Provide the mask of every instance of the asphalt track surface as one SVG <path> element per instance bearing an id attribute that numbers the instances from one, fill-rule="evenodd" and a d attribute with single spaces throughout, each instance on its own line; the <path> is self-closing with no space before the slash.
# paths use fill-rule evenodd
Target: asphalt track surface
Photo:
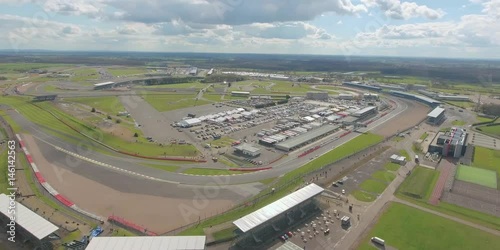
<path id="1" fill-rule="evenodd" d="M 112 168 L 104 167 L 89 161 L 82 160 L 82 164 L 92 166 L 92 169 L 100 169 L 107 172 L 114 172 L 120 175 L 127 175 L 136 177 L 143 175 L 149 177 L 153 177 L 157 180 L 152 180 L 147 178 L 143 178 L 143 182 L 154 181 L 165 182 L 175 184 L 200 185 L 214 185 L 214 177 L 210 176 L 198 176 L 175 173 L 137 165 L 140 162 L 148 162 L 141 159 L 119 155 L 109 155 L 87 150 L 81 145 L 75 145 L 62 140 L 51 135 L 42 130 L 38 125 L 34 124 L 15 111 L 11 110 L 9 114 L 18 124 L 37 139 L 40 147 L 44 148 L 44 153 L 49 161 L 57 161 L 60 159 L 66 159 L 74 156 L 56 149 L 61 148 L 99 163 L 104 163 L 116 167 Z M 297 158 L 298 151 L 281 160 L 274 164 L 272 169 L 268 170 L 244 174 L 234 175 L 230 176 L 224 185 L 230 185 L 256 182 L 263 179 L 276 177 L 299 167 L 310 161 L 307 157 Z M 387 115 L 369 125 L 369 127 L 359 130 L 362 132 L 374 129 L 403 112 L 407 109 L 408 105 L 405 101 L 399 101 L 397 108 Z M 321 155 L 329 151 L 332 147 L 340 145 L 360 135 L 359 133 L 352 133 L 318 150 L 315 154 Z M 92 179 L 99 179 L 104 180 L 95 170 L 87 173 L 89 178 L 95 175 Z"/>

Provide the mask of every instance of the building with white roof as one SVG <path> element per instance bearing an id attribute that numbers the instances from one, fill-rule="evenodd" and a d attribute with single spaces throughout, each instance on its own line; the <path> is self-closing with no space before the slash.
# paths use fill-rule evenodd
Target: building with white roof
<path id="1" fill-rule="evenodd" d="M 85 250 L 205 250 L 206 236 L 134 236 L 132 237 L 95 237 L 94 236 Z"/>

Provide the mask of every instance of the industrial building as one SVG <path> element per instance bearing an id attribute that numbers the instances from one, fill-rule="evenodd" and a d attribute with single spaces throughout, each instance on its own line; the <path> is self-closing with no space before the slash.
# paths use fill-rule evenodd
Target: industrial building
<path id="1" fill-rule="evenodd" d="M 311 100 L 328 100 L 329 96 L 327 92 L 307 92 L 306 95 L 306 99 Z"/>
<path id="2" fill-rule="evenodd" d="M 382 88 L 375 86 L 364 84 L 363 84 L 359 82 L 354 82 L 355 81 L 351 82 L 344 82 L 343 85 L 345 86 L 359 88 L 365 89 L 378 92 L 382 91 Z"/>
<path id="3" fill-rule="evenodd" d="M 35 248 L 33 249 L 52 249 L 52 244 L 49 242 L 60 238 L 56 233 L 59 229 L 57 226 L 26 207 L 22 204 L 12 199 L 7 195 L 2 193 L 0 196 L 0 220 L 7 238 L 12 227 L 14 229 L 16 241 L 27 240 L 31 241 Z M 15 225 L 9 225 L 12 216 L 15 216 Z M 13 206 L 15 209 L 15 214 L 11 212 Z"/>
<path id="4" fill-rule="evenodd" d="M 354 99 L 354 95 L 352 94 L 342 94 L 344 93 L 338 95 L 338 99 L 345 100 L 352 100 Z"/>
<path id="5" fill-rule="evenodd" d="M 250 96 L 250 92 L 234 91 L 232 91 L 231 94 L 231 96 L 242 97 L 246 97 Z"/>
<path id="6" fill-rule="evenodd" d="M 394 154 L 390 157 L 391 161 L 391 162 L 396 163 L 402 165 L 404 165 L 406 162 L 406 157 L 397 155 L 395 154 Z"/>
<path id="7" fill-rule="evenodd" d="M 375 106 L 368 106 L 370 107 L 366 107 L 351 114 L 351 116 L 356 117 L 359 119 L 363 119 L 372 115 L 373 115 L 377 113 L 377 107 Z"/>
<path id="8" fill-rule="evenodd" d="M 252 157 L 256 157 L 260 155 L 260 149 L 252 146 L 252 145 L 245 143 L 239 145 L 234 147 L 235 151 L 235 153 L 237 153 Z"/>
<path id="9" fill-rule="evenodd" d="M 127 237 L 93 237 L 86 249 L 87 250 L 205 250 L 206 236 L 131 236 Z"/>
<path id="10" fill-rule="evenodd" d="M 198 118 L 192 118 L 190 119 L 183 120 L 179 122 L 178 121 L 178 125 L 181 127 L 186 128 L 197 126 L 200 125 L 202 121 Z"/>
<path id="11" fill-rule="evenodd" d="M 438 94 L 437 99 L 451 101 L 463 101 L 467 102 L 471 100 L 470 99 L 468 96 L 448 95 L 439 95 Z"/>
<path id="12" fill-rule="evenodd" d="M 390 94 L 396 96 L 409 99 L 418 101 L 423 103 L 432 107 L 436 107 L 442 104 L 441 102 L 431 98 L 423 96 L 417 95 L 399 91 L 389 91 Z"/>
<path id="13" fill-rule="evenodd" d="M 102 82 L 104 83 L 100 83 L 94 84 L 94 90 L 104 89 L 108 88 L 112 88 L 113 87 L 115 83 L 113 82 Z"/>
<path id="14" fill-rule="evenodd" d="M 191 67 L 189 70 L 189 75 L 195 76 L 195 74 L 196 76 L 198 72 L 198 68 L 196 67 Z"/>
<path id="15" fill-rule="evenodd" d="M 438 125 L 441 124 L 442 120 L 443 122 L 445 118 L 445 109 L 440 107 L 436 107 L 436 108 L 429 113 L 428 112 L 427 119 L 427 123 L 434 125 Z"/>
<path id="16" fill-rule="evenodd" d="M 274 240 L 277 236 L 289 231 L 290 228 L 302 222 L 309 217 L 314 216 L 320 212 L 318 205 L 314 198 L 320 195 L 325 190 L 321 187 L 313 183 L 290 194 L 233 222 L 237 229 L 238 237 L 233 241 L 234 245 L 229 249 L 263 249 L 261 246 Z"/>
<path id="17" fill-rule="evenodd" d="M 379 100 L 379 96 L 378 94 L 366 93 L 363 96 L 364 100 L 369 101 L 375 100 Z"/>
<path id="18" fill-rule="evenodd" d="M 453 156 L 451 157 L 458 158 L 465 154 L 466 148 L 466 143 L 468 134 L 465 129 L 453 127 L 449 131 L 443 132 L 439 132 L 432 141 L 429 145 L 428 150 L 429 153 L 438 153 L 444 157 Z"/>
<path id="19" fill-rule="evenodd" d="M 280 143 L 276 144 L 276 149 L 281 150 L 288 152 L 297 149 L 317 140 L 321 138 L 331 134 L 338 130 L 339 126 L 331 125 L 326 125 L 312 130 L 308 132 L 295 137 Z"/>
<path id="20" fill-rule="evenodd" d="M 405 91 L 406 89 L 407 88 L 397 85 L 390 85 L 380 84 L 375 85 L 383 89 L 398 91 Z"/>

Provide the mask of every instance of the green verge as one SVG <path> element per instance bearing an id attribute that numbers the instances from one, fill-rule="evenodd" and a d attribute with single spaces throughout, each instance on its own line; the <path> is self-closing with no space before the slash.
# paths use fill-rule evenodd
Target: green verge
<path id="1" fill-rule="evenodd" d="M 384 239 L 387 246 L 394 247 L 398 249 L 414 250 L 421 249 L 494 249 L 500 245 L 500 238 L 492 234 L 487 233 L 478 229 L 411 207 L 398 203 L 392 203 L 388 209 L 383 213 L 378 222 L 363 241 L 364 243 L 358 249 L 362 250 L 375 249 L 370 242 L 371 237 L 379 237 Z"/>
<path id="2" fill-rule="evenodd" d="M 466 122 L 464 121 L 458 120 L 454 120 L 453 122 L 452 120 L 452 125 L 457 126 L 462 126 L 466 125 Z"/>
<path id="3" fill-rule="evenodd" d="M 151 91 L 151 94 L 143 94 L 142 97 L 143 98 L 158 111 L 162 112 L 180 109 L 189 107 L 193 107 L 212 103 L 211 101 L 199 100 L 195 100 L 197 94 L 177 94 L 159 95 L 155 95 Z"/>
<path id="4" fill-rule="evenodd" d="M 406 150 L 402 149 L 397 152 L 402 156 L 406 157 L 407 161 L 410 161 L 411 160 L 409 154 Z"/>
<path id="5" fill-rule="evenodd" d="M 90 97 L 68 98 L 63 99 L 66 101 L 78 103 L 83 104 L 104 112 L 111 115 L 117 115 L 119 111 L 120 112 L 125 110 L 124 106 L 118 98 L 114 96 L 108 96 L 104 97 Z"/>
<path id="6" fill-rule="evenodd" d="M 400 165 L 395 163 L 390 162 L 388 163 L 383 167 L 387 170 L 392 171 L 396 171 L 401 167 Z"/>
<path id="7" fill-rule="evenodd" d="M 236 209 L 215 217 L 206 220 L 197 225 L 183 231 L 178 235 L 204 235 L 203 229 L 207 227 L 213 226 L 237 219 L 263 207 L 283 197 L 293 191 L 303 183 L 303 179 L 297 178 L 303 176 L 311 171 L 316 170 L 331 163 L 383 141 L 383 137 L 378 135 L 368 133 L 366 134 L 362 134 L 350 141 L 332 150 L 318 158 L 299 168 L 289 172 L 279 179 L 275 184 L 260 192 L 259 196 L 270 193 L 273 188 L 284 186 L 284 188 L 278 190 L 272 195 L 265 196 L 252 206 L 248 206 Z"/>
<path id="8" fill-rule="evenodd" d="M 137 234 L 131 232 L 125 229 L 117 227 L 118 226 L 113 225 L 113 231 L 112 236 L 137 236 Z"/>
<path id="9" fill-rule="evenodd" d="M 224 229 L 213 233 L 212 235 L 216 241 L 219 240 L 231 238 L 235 236 L 235 233 L 236 227 L 229 227 L 231 228 Z"/>
<path id="10" fill-rule="evenodd" d="M 500 136 L 500 124 L 496 123 L 498 125 L 492 126 L 481 126 L 480 128 L 482 132 L 492 135 L 496 136 Z"/>
<path id="11" fill-rule="evenodd" d="M 156 164 L 142 164 L 145 166 L 161 170 L 169 172 L 175 172 L 181 167 L 177 166 L 171 166 Z"/>
<path id="12" fill-rule="evenodd" d="M 439 178 L 439 172 L 429 169 L 422 167 L 415 167 L 412 172 L 398 188 L 397 192 L 410 197 L 424 200 L 426 201 L 432 192 L 434 186 L 431 184 Z"/>
<path id="13" fill-rule="evenodd" d="M 426 132 L 424 132 L 420 137 L 420 138 L 423 142 L 428 136 L 428 133 Z"/>
<path id="14" fill-rule="evenodd" d="M 380 170 L 375 172 L 374 172 L 371 177 L 375 179 L 390 183 L 391 182 L 396 178 L 396 174 L 384 170 Z"/>
<path id="15" fill-rule="evenodd" d="M 360 190 L 361 189 L 367 192 L 379 194 L 383 193 L 383 192 L 387 186 L 388 185 L 384 182 L 378 180 L 368 179 L 364 181 L 359 185 Z"/>
<path id="16" fill-rule="evenodd" d="M 474 160 L 472 165 L 475 167 L 491 170 L 497 172 L 497 176 L 500 176 L 500 150 L 495 150 L 477 146 L 475 147 L 474 156 Z"/>
<path id="17" fill-rule="evenodd" d="M 463 165 L 459 165 L 456 174 L 456 179 L 463 181 L 477 184 L 483 186 L 495 189 L 497 188 L 497 176 L 495 171 L 474 167 L 465 166 Z"/>
<path id="18" fill-rule="evenodd" d="M 361 190 L 355 190 L 352 194 L 358 201 L 367 202 L 371 202 L 376 200 L 377 196 L 374 195 L 363 191 Z"/>

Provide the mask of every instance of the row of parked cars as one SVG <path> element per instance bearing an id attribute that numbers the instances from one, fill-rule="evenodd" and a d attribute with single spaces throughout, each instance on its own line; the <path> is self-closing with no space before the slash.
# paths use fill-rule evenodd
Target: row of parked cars
<path id="1" fill-rule="evenodd" d="M 286 241 L 293 236 L 293 233 L 289 231 L 290 232 L 287 232 L 284 234 L 280 236 L 279 235 L 279 239 L 283 240 L 281 241 Z"/>

